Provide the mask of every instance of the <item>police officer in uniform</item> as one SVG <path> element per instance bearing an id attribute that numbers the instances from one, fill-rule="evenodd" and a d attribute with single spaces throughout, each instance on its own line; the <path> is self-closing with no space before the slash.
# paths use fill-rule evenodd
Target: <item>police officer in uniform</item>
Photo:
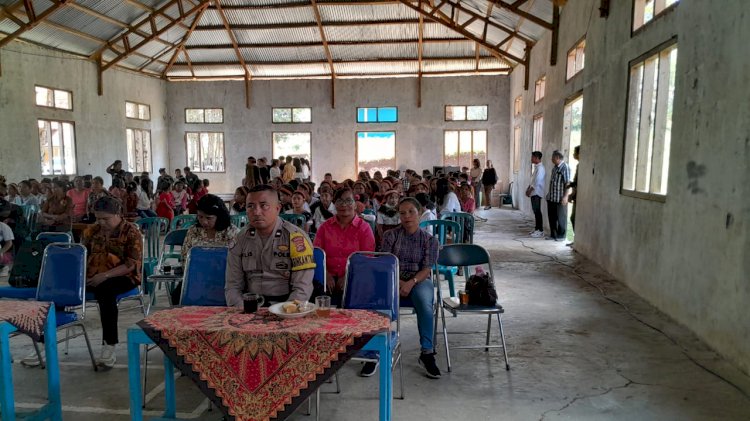
<path id="1" fill-rule="evenodd" d="M 225 293 L 228 306 L 243 307 L 242 294 L 248 292 L 263 295 L 267 304 L 292 300 L 308 301 L 312 295 L 315 264 L 313 254 L 313 246 L 304 231 L 294 225 L 278 217 L 281 207 L 278 192 L 268 185 L 257 185 L 247 194 L 246 205 L 249 225 L 243 229 L 229 246 L 226 275 Z"/>

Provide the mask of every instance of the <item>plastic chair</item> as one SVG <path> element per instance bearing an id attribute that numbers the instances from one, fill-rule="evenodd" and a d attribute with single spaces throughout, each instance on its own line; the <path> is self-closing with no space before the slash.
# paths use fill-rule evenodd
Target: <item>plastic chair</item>
<path id="1" fill-rule="evenodd" d="M 193 214 L 189 214 L 187 215 L 178 215 L 173 218 L 169 227 L 169 231 L 180 229 L 186 229 L 196 224 L 197 224 L 197 215 Z"/>
<path id="2" fill-rule="evenodd" d="M 94 370 L 98 371 L 84 322 L 85 314 L 85 298 L 87 255 L 86 248 L 81 244 L 53 243 L 45 247 L 36 298 L 37 301 L 53 302 L 55 306 L 57 325 L 57 330 L 66 330 L 65 338 L 57 341 L 58 343 L 64 340 L 66 344 L 65 354 L 68 353 L 67 340 L 83 335 L 84 336 Z M 69 329 L 79 327 L 83 330 L 71 337 Z M 43 367 L 43 363 L 36 341 L 35 348 Z M 71 309 L 75 308 L 80 308 L 80 313 Z"/>
<path id="3" fill-rule="evenodd" d="M 400 373 L 400 380 L 401 394 L 400 399 L 404 399 L 403 370 L 401 359 L 399 310 L 400 306 L 399 289 L 399 266 L 398 259 L 395 255 L 388 253 L 364 252 L 355 252 L 350 255 L 347 262 L 345 283 L 342 301 L 342 308 L 375 310 L 384 313 L 390 317 L 392 322 L 396 322 L 396 329 L 391 332 L 391 346 L 393 350 L 393 359 L 392 364 L 393 370 L 398 365 Z M 352 360 L 370 362 L 378 362 L 375 358 L 356 356 Z"/>
<path id="4" fill-rule="evenodd" d="M 230 220 L 232 224 L 238 228 L 242 228 L 248 224 L 248 219 L 247 214 L 243 212 L 239 214 L 233 215 L 230 216 Z"/>
<path id="5" fill-rule="evenodd" d="M 191 247 L 187 259 L 180 303 L 185 306 L 226 306 L 225 290 L 226 266 L 228 251 L 227 247 Z"/>
<path id="6" fill-rule="evenodd" d="M 46 241 L 50 243 L 69 243 L 67 244 L 73 243 L 73 238 L 71 234 L 66 232 L 41 232 L 36 236 L 36 240 Z"/>
<path id="7" fill-rule="evenodd" d="M 140 218 L 136 223 L 139 227 L 144 237 L 143 258 L 143 279 L 147 279 L 154 271 L 158 262 L 161 250 L 160 241 L 161 232 L 166 232 L 169 225 L 169 219 L 161 217 Z M 147 287 L 146 293 L 150 293 Z"/>
<path id="8" fill-rule="evenodd" d="M 424 221 L 419 224 L 420 228 L 428 227 L 432 228 L 433 236 L 437 237 L 441 247 L 446 245 L 448 239 L 451 239 L 452 243 L 458 243 L 459 235 L 461 231 L 459 224 L 456 222 L 448 220 L 427 220 L 429 221 Z M 456 297 L 455 288 L 454 277 L 458 272 L 457 267 L 438 266 L 438 273 L 443 275 L 448 282 L 450 295 L 452 297 Z M 433 280 L 437 283 L 439 279 Z"/>
<path id="9" fill-rule="evenodd" d="M 286 221 L 287 221 L 295 225 L 300 228 L 305 229 L 306 219 L 304 215 L 296 214 L 287 214 L 283 213 L 279 215 L 279 216 Z"/>
<path id="10" fill-rule="evenodd" d="M 475 220 L 472 214 L 464 212 L 445 212 L 440 215 L 440 220 L 447 220 L 457 222 L 461 228 L 459 236 L 459 242 L 464 243 L 473 244 L 474 230 Z"/>
<path id="11" fill-rule="evenodd" d="M 483 306 L 463 304 L 456 304 L 450 297 L 442 298 L 439 282 L 437 292 L 440 305 L 440 313 L 442 321 L 442 329 L 446 351 L 448 371 L 451 371 L 450 350 L 445 320 L 445 310 L 449 311 L 455 316 L 461 313 L 466 313 L 478 315 L 488 315 L 488 319 L 486 335 L 486 343 L 482 345 L 476 345 L 454 346 L 454 349 L 465 349 L 484 348 L 486 352 L 490 348 L 503 348 L 506 370 L 510 369 L 508 359 L 501 316 L 504 312 L 503 307 L 498 304 L 491 306 Z M 464 273 L 468 274 L 468 266 L 474 266 L 487 265 L 490 279 L 495 279 L 489 255 L 485 249 L 480 246 L 471 244 L 453 244 L 444 246 L 439 252 L 437 263 L 444 266 L 459 266 L 464 268 Z M 490 345 L 490 333 L 493 314 L 497 317 L 502 345 Z"/>

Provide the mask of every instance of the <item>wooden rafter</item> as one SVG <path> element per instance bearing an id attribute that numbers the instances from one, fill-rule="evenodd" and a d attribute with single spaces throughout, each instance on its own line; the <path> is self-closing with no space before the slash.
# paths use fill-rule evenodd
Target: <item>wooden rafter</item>
<path id="1" fill-rule="evenodd" d="M 151 14 L 157 15 L 161 15 L 165 17 L 169 20 L 173 19 L 171 17 L 160 12 L 161 9 L 155 9 L 149 6 L 144 4 L 137 0 L 122 0 L 126 3 L 143 10 Z M 183 29 L 188 29 L 188 26 L 181 22 L 177 25 L 183 27 Z"/>
<path id="2" fill-rule="evenodd" d="M 384 63 L 401 62 L 418 63 L 418 58 L 410 57 L 378 58 L 380 59 L 367 58 L 347 60 L 334 60 L 334 64 L 375 63 Z M 283 61 L 274 60 L 272 61 L 253 62 L 253 64 L 259 66 L 267 66 L 271 65 L 280 66 L 311 65 L 325 65 L 329 62 L 318 60 L 305 60 Z M 453 56 L 433 57 L 423 57 L 421 61 L 426 62 L 440 61 L 444 62 L 449 61 L 458 61 L 475 60 L 475 55 L 470 56 L 465 56 L 457 57 Z M 209 67 L 226 66 L 237 66 L 237 62 L 227 61 L 201 61 L 194 64 Z M 496 57 L 483 57 L 482 59 L 497 59 Z M 178 63 L 173 66 L 174 67 L 182 65 Z M 499 59 L 504 62 L 509 61 L 504 59 Z"/>
<path id="3" fill-rule="evenodd" d="M 469 31 L 464 27 L 444 13 L 440 8 L 444 5 L 448 5 L 452 11 L 458 11 L 473 17 L 476 13 L 459 5 L 452 3 L 447 0 L 441 0 L 438 4 L 434 6 L 426 2 L 421 1 L 416 4 L 409 0 L 399 0 L 402 4 L 417 12 L 422 16 L 446 27 L 481 45 L 497 58 L 503 60 L 509 59 L 517 63 L 525 63 L 525 59 L 518 57 L 511 53 L 499 49 L 497 45 L 493 45 L 486 39 Z M 495 23 L 481 17 L 476 19 L 498 28 L 507 33 L 512 33 L 512 31 Z"/>
<path id="4" fill-rule="evenodd" d="M 111 50 L 117 56 L 102 66 L 102 71 L 104 71 L 126 58 L 142 47 L 150 42 L 155 40 L 161 35 L 166 32 L 192 15 L 197 13 L 206 7 L 208 0 L 199 0 L 197 5 L 190 3 L 192 7 L 179 17 L 175 19 L 168 16 L 165 12 L 177 3 L 184 0 L 170 0 L 160 8 L 147 16 L 127 31 L 111 40 L 104 46 L 97 51 L 93 56 L 102 56 L 106 50 Z M 151 31 L 150 36 L 143 39 L 135 45 L 130 46 L 129 36 L 135 33 L 136 29 L 145 32 L 144 27 Z M 170 21 L 159 29 L 152 25 L 157 14 Z M 120 43 L 124 45 L 125 51 L 118 51 L 115 46 Z"/>
<path id="5" fill-rule="evenodd" d="M 548 30 L 552 30 L 552 23 L 548 22 L 541 18 L 533 14 L 520 9 L 520 5 L 509 4 L 502 0 L 486 0 L 500 7 L 509 11 L 514 14 L 538 25 Z"/>
<path id="6" fill-rule="evenodd" d="M 301 0 L 293 2 L 276 4 L 269 4 L 255 5 L 251 4 L 245 5 L 224 5 L 223 10 L 273 10 L 286 9 L 305 8 L 310 6 L 309 0 Z M 327 6 L 331 5 L 338 6 L 369 6 L 378 5 L 397 4 L 399 0 L 376 0 L 362 1 L 350 0 L 346 1 L 328 0 L 319 0 L 316 2 L 318 6 Z M 208 8 L 213 10 L 213 7 Z"/>
<path id="7" fill-rule="evenodd" d="M 233 31 L 221 7 L 220 0 L 214 0 L 214 4 L 218 11 L 222 21 L 224 29 L 226 30 L 236 54 L 238 60 L 244 71 L 244 76 L 246 87 L 246 108 L 250 109 L 251 102 L 249 93 L 250 91 L 249 87 L 251 76 L 248 68 L 240 50 L 239 50 L 237 41 Z M 187 53 L 185 53 L 185 54 L 187 58 Z"/>
<path id="8" fill-rule="evenodd" d="M 166 77 L 167 73 L 171 68 L 176 60 L 179 54 L 180 50 L 184 50 L 186 43 L 197 26 L 206 9 L 206 7 L 198 12 L 193 22 L 179 43 L 177 47 L 173 49 L 173 54 L 167 65 L 162 73 L 162 78 Z M 187 51 L 186 54 L 187 57 Z"/>
<path id="9" fill-rule="evenodd" d="M 10 34 L 6 37 L 0 40 L 0 49 L 24 33 L 32 29 L 42 22 L 54 13 L 63 8 L 69 3 L 69 0 L 52 0 L 54 4 L 38 15 L 34 11 L 33 6 L 30 1 L 21 0 L 8 8 L 11 12 L 11 13 L 22 6 L 26 7 L 26 13 L 29 20 L 24 25 L 20 25 L 19 29 Z"/>
<path id="10" fill-rule="evenodd" d="M 280 29 L 290 29 L 313 28 L 317 28 L 317 23 L 313 22 L 297 22 L 293 23 L 256 24 L 238 24 L 231 26 L 235 30 L 257 30 Z M 347 22 L 327 22 L 326 27 L 347 27 L 370 26 L 401 25 L 411 25 L 416 24 L 419 20 L 411 19 L 398 19 L 394 20 L 355 21 Z M 224 29 L 223 25 L 207 25 L 196 28 L 196 31 L 215 31 Z"/>
<path id="11" fill-rule="evenodd" d="M 421 41 L 417 38 L 413 39 L 354 40 L 350 41 L 327 41 L 328 46 L 347 46 L 370 45 L 388 45 L 417 44 Z M 322 42 L 312 41 L 307 42 L 269 43 L 248 44 L 244 43 L 237 44 L 239 48 L 288 48 L 319 47 L 323 46 Z M 201 50 L 230 49 L 234 47 L 230 44 L 207 44 L 205 45 L 185 45 L 186 50 Z M 465 38 L 423 38 L 421 42 L 424 44 L 437 43 L 450 43 L 475 42 Z"/>
<path id="12" fill-rule="evenodd" d="M 507 74 L 513 69 L 509 68 L 501 69 L 482 69 L 477 72 L 472 70 L 428 71 L 423 71 L 423 75 L 428 76 L 472 75 L 477 74 L 498 75 Z M 381 73 L 373 72 L 371 73 L 337 73 L 338 78 L 386 77 L 389 76 L 416 76 L 416 72 L 395 72 Z M 242 80 L 243 76 L 238 74 L 233 76 L 209 76 L 199 77 L 179 76 L 169 77 L 168 81 L 189 81 L 202 80 L 206 81 L 213 80 Z M 289 79 L 291 76 L 269 76 L 257 77 L 256 75 L 255 80 L 272 80 Z M 330 75 L 326 73 L 307 75 L 304 77 L 315 78 L 326 78 Z"/>
<path id="13" fill-rule="evenodd" d="M 476 63 L 475 70 L 479 71 L 480 61 L 480 50 L 481 46 L 477 43 L 475 44 L 476 54 Z M 485 17 L 488 21 L 490 19 L 494 3 L 488 1 L 488 6 L 487 11 Z M 482 38 L 486 39 L 488 27 L 489 26 L 486 21 L 483 29 Z M 508 35 L 508 39 L 512 39 L 512 35 Z"/>
<path id="14" fill-rule="evenodd" d="M 417 101 L 417 107 L 421 109 L 422 97 L 422 85 L 423 63 L 422 65 L 423 57 L 423 42 L 424 44 L 423 34 L 424 18 L 420 13 L 419 17 L 418 28 L 418 71 L 417 80 L 418 84 Z M 421 9 L 421 4 L 422 0 L 419 0 Z"/>
<path id="15" fill-rule="evenodd" d="M 334 66 L 333 61 L 332 55 L 329 48 L 322 21 L 320 13 L 317 5 L 316 0 L 310 0 L 316 20 L 322 42 L 327 59 L 330 70 L 331 76 L 331 108 L 335 110 L 335 82 L 336 74 Z"/>

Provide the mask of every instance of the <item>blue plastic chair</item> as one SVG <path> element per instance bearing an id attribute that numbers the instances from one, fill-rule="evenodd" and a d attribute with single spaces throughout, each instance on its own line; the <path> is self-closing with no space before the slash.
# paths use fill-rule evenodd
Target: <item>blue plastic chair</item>
<path id="1" fill-rule="evenodd" d="M 180 304 L 186 306 L 226 306 L 225 290 L 226 266 L 228 251 L 227 247 L 192 247 L 189 252 L 186 265 Z"/>
<path id="2" fill-rule="evenodd" d="M 283 213 L 279 215 L 282 219 L 283 219 L 295 225 L 300 228 L 304 229 L 306 224 L 306 219 L 304 215 L 296 214 L 287 214 Z"/>
<path id="3" fill-rule="evenodd" d="M 171 231 L 179 229 L 186 229 L 196 224 L 197 224 L 197 215 L 193 214 L 186 215 L 178 215 L 173 218 L 170 225 L 169 230 Z"/>
<path id="4" fill-rule="evenodd" d="M 179 229 L 168 232 L 163 241 L 163 248 L 156 265 L 154 269 L 154 273 L 159 274 L 167 259 L 173 259 L 182 260 L 181 250 L 176 250 L 176 247 L 182 248 L 188 229 Z M 144 291 L 147 291 L 150 296 L 150 301 L 146 311 L 147 315 L 152 307 L 155 305 L 157 296 L 156 289 L 161 287 L 164 283 L 153 283 L 147 281 L 151 276 L 147 277 L 143 276 L 146 281 Z M 171 294 L 174 289 L 176 284 L 174 282 L 166 283 L 167 287 L 167 293 Z"/>
<path id="5" fill-rule="evenodd" d="M 53 243 L 45 247 L 36 298 L 37 301 L 51 302 L 55 304 L 58 331 L 66 330 L 65 338 L 61 339 L 66 342 L 66 355 L 68 340 L 82 335 L 84 336 L 94 370 L 97 371 L 96 363 L 84 323 L 85 313 L 85 298 L 87 255 L 86 248 L 81 244 Z M 69 329 L 79 327 L 83 330 L 71 336 Z M 38 356 L 39 354 L 38 344 L 34 343 Z M 80 313 L 73 310 L 80 309 Z"/>
<path id="6" fill-rule="evenodd" d="M 442 298 L 441 290 L 438 282 L 437 294 L 440 305 L 440 313 L 442 320 L 442 330 L 444 338 L 448 371 L 451 371 L 450 350 L 445 320 L 445 311 L 449 311 L 455 316 L 462 313 L 467 313 L 477 315 L 488 315 L 488 319 L 486 335 L 486 343 L 482 345 L 474 345 L 454 346 L 454 349 L 469 349 L 484 348 L 486 352 L 490 348 L 503 348 L 506 370 L 510 369 L 508 359 L 501 316 L 505 311 L 499 303 L 493 306 L 483 306 L 463 304 L 458 304 L 449 297 Z M 487 266 L 490 279 L 494 280 L 494 275 L 489 255 L 485 249 L 480 246 L 472 244 L 453 244 L 442 247 L 439 253 L 437 261 L 438 265 L 464 267 L 464 273 L 468 275 L 469 266 Z M 493 314 L 497 316 L 502 345 L 490 345 L 490 333 Z"/>
<path id="7" fill-rule="evenodd" d="M 143 258 L 143 279 L 147 279 L 154 271 L 157 265 L 161 251 L 161 245 L 160 237 L 162 233 L 166 233 L 169 226 L 169 219 L 161 217 L 140 218 L 136 223 L 139 227 L 144 237 Z M 144 292 L 151 293 L 148 289 Z"/>
<path id="8" fill-rule="evenodd" d="M 464 212 L 445 212 L 440 215 L 440 220 L 447 220 L 457 222 L 460 227 L 459 242 L 464 243 L 473 244 L 475 219 L 472 214 Z"/>
<path id="9" fill-rule="evenodd" d="M 388 253 L 364 252 L 355 252 L 349 256 L 346 268 L 346 279 L 342 301 L 342 308 L 375 310 L 387 314 L 396 325 L 396 329 L 391 331 L 391 347 L 393 351 L 393 360 L 392 365 L 394 369 L 398 365 L 400 373 L 401 399 L 404 399 L 403 370 L 401 359 L 399 310 L 400 306 L 399 289 L 399 266 L 398 259 L 395 255 Z M 354 360 L 369 362 L 378 362 L 376 358 L 365 356 L 355 356 Z"/>
<path id="10" fill-rule="evenodd" d="M 27 300 L 32 300 L 36 298 L 37 287 L 16 287 L 8 286 L 6 287 L 0 287 L 0 298 Z M 37 235 L 36 239 L 44 244 L 48 245 L 52 243 L 72 243 L 72 237 L 69 233 L 47 232 L 42 232 Z"/>
<path id="11" fill-rule="evenodd" d="M 326 255 L 324 250 L 316 246 L 314 249 L 313 255 L 316 266 L 313 277 L 313 283 L 316 283 L 322 285 L 322 290 L 325 294 L 327 285 L 326 284 Z"/>
<path id="12" fill-rule="evenodd" d="M 73 243 L 73 238 L 71 234 L 66 232 L 41 232 L 36 236 L 36 240 L 41 241 L 45 241 L 51 243 L 69 243 L 67 244 Z"/>
<path id="13" fill-rule="evenodd" d="M 233 215 L 230 216 L 230 220 L 232 224 L 238 228 L 242 228 L 248 224 L 248 219 L 247 214 L 243 212 L 239 214 Z"/>
<path id="14" fill-rule="evenodd" d="M 459 224 L 453 221 L 447 220 L 428 220 L 420 223 L 420 228 L 424 228 L 427 227 L 432 228 L 433 236 L 437 237 L 441 247 L 445 245 L 449 239 L 454 243 L 458 243 L 459 236 L 461 231 Z M 439 274 L 443 275 L 449 284 L 450 297 L 456 297 L 455 289 L 454 276 L 458 273 L 457 267 L 438 266 Z M 437 283 L 439 279 L 433 279 Z"/>

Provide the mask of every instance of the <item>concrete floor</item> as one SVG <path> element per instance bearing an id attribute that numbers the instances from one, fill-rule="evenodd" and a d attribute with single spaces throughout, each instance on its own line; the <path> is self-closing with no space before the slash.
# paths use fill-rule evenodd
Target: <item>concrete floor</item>
<path id="1" fill-rule="evenodd" d="M 415 316 L 403 315 L 402 328 L 406 400 L 394 400 L 394 420 L 498 420 L 613 419 L 696 420 L 701 419 L 750 420 L 750 378 L 731 366 L 687 330 L 670 320 L 593 264 L 563 244 L 527 237 L 532 225 L 517 211 L 495 209 L 483 213 L 490 221 L 478 224 L 475 242 L 489 249 L 493 261 L 500 300 L 507 312 L 504 323 L 512 371 L 505 372 L 501 350 L 458 350 L 453 352 L 453 372 L 447 374 L 441 345 L 437 361 L 445 373 L 440 381 L 427 379 L 416 364 L 418 345 Z M 81 337 L 72 341 L 69 355 L 61 355 L 62 396 L 65 420 L 129 420 L 126 354 L 124 345 L 118 348 L 118 365 L 108 372 L 93 373 Z M 377 378 L 357 378 L 359 363 L 351 362 L 341 369 L 342 394 L 322 394 L 322 420 L 377 420 Z M 44 372 L 14 364 L 17 407 L 33 408 L 45 397 Z M 181 377 L 177 383 L 179 417 L 206 421 L 222 419 L 217 410 L 206 412 L 207 401 L 190 381 Z M 146 415 L 156 417 L 164 406 L 157 351 L 151 353 L 150 389 Z M 463 316 L 447 319 L 449 330 L 482 330 L 486 325 L 486 318 Z M 88 323 L 93 343 L 98 344 L 101 337 L 96 309 L 90 309 Z M 29 340 L 21 337 L 12 340 L 12 350 L 19 361 L 30 349 Z M 139 319 L 137 311 L 125 311 L 120 316 L 123 341 L 125 328 Z M 452 344 L 482 340 L 482 335 L 453 335 Z M 289 418 L 296 421 L 312 419 L 298 412 Z M 324 391 L 333 391 L 333 385 L 324 385 Z"/>

